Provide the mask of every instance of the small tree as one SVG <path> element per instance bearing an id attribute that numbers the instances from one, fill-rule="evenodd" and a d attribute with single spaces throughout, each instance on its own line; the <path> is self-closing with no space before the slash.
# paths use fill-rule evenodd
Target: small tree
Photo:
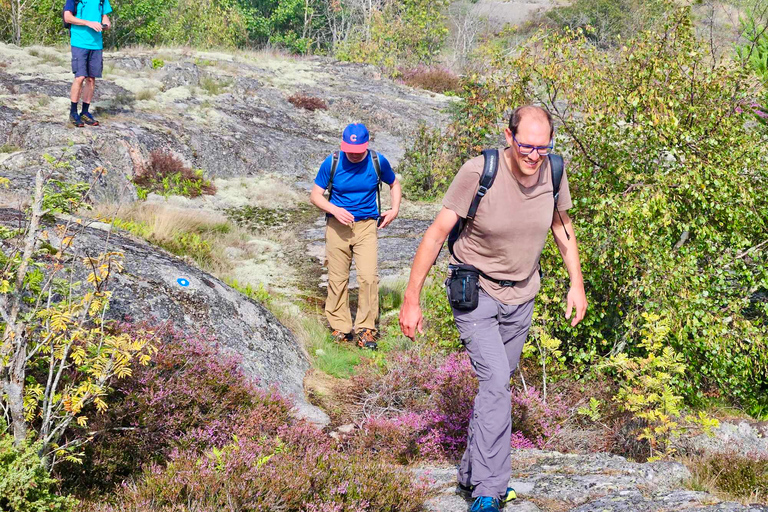
<path id="1" fill-rule="evenodd" d="M 58 446 L 57 442 L 72 422 L 85 426 L 88 419 L 83 410 L 92 403 L 99 412 L 108 408 L 104 398 L 111 380 L 130 374 L 133 362 L 147 363 L 153 350 L 150 335 L 131 336 L 110 331 L 105 317 L 111 295 L 108 286 L 110 276 L 122 270 L 122 253 L 105 250 L 93 256 L 77 257 L 72 245 L 83 227 L 79 220 L 69 216 L 63 225 L 53 217 L 53 213 L 71 214 L 84 205 L 94 183 L 105 171 L 96 169 L 93 183 L 70 185 L 52 179 L 53 174 L 70 168 L 69 162 L 46 157 L 52 172 L 45 177 L 42 170 L 36 174 L 34 194 L 30 208 L 18 218 L 20 228 L 14 229 L 0 225 L 2 277 L 0 284 L 0 308 L 2 340 L 0 347 L 0 380 L 3 392 L 0 403 L 13 431 L 15 443 L 19 446 L 30 437 L 30 426 L 36 430 L 35 436 L 41 443 L 41 452 L 52 465 L 58 457 L 72 457 L 73 446 Z M 86 274 L 86 283 L 76 282 L 73 277 L 79 274 Z"/>

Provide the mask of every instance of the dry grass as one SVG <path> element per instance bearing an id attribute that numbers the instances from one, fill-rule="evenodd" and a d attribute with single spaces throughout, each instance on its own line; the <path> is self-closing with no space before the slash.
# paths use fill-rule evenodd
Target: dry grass
<path id="1" fill-rule="evenodd" d="M 746 505 L 753 503 L 768 504 L 768 458 L 764 456 L 745 456 L 734 453 L 728 454 L 711 454 L 700 456 L 683 458 L 679 461 L 687 466 L 693 477 L 687 484 L 692 490 L 708 492 L 723 500 L 730 501 L 737 501 Z"/>
<path id="2" fill-rule="evenodd" d="M 250 238 L 249 234 L 228 221 L 224 216 L 216 213 L 197 210 L 176 208 L 164 205 L 137 203 L 130 206 L 100 205 L 87 215 L 106 222 L 112 222 L 115 227 L 133 233 L 182 257 L 188 257 L 194 261 L 203 269 L 219 277 L 232 270 L 232 261 L 226 254 L 226 248 L 238 248 L 246 256 L 252 256 L 253 247 L 247 243 Z"/>
<path id="3" fill-rule="evenodd" d="M 154 99 L 157 93 L 157 89 L 141 89 L 136 95 L 136 99 L 140 101 L 145 100 L 149 100 Z"/>

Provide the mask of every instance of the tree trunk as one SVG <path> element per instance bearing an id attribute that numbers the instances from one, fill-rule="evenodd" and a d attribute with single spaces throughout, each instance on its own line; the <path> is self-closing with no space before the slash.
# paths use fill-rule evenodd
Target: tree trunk
<path id="1" fill-rule="evenodd" d="M 24 415 L 23 399 L 24 389 L 26 354 L 26 340 L 23 335 L 17 331 L 17 335 L 22 338 L 15 342 L 18 343 L 11 360 L 8 370 L 8 379 L 5 384 L 5 388 L 8 405 L 11 415 L 15 446 L 19 446 L 26 440 L 27 432 L 27 426 Z"/>
<path id="2" fill-rule="evenodd" d="M 22 45 L 21 44 L 21 0 L 11 0 L 11 7 L 12 35 L 13 43 L 18 46 Z"/>

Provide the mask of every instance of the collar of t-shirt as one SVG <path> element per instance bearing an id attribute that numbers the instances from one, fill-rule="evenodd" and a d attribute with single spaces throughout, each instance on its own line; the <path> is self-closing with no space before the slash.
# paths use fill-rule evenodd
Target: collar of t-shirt
<path id="1" fill-rule="evenodd" d="M 343 164 L 344 169 L 350 171 L 357 172 L 361 171 L 360 166 L 367 170 L 368 162 L 370 159 L 370 151 L 368 151 L 365 158 L 359 162 L 355 163 L 349 160 L 346 153 L 342 152 Z"/>

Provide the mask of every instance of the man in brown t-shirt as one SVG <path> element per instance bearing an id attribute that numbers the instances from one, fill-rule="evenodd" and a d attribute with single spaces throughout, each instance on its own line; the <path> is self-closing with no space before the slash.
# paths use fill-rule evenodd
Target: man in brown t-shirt
<path id="1" fill-rule="evenodd" d="M 511 425 L 510 380 L 517 366 L 531 322 L 534 299 L 540 287 L 539 260 L 550 228 L 569 273 L 571 286 L 567 296 L 566 318 L 575 312 L 571 325 L 575 326 L 583 319 L 587 306 L 575 234 L 567 210 L 572 207 L 567 177 L 563 173 L 556 212 L 554 206 L 553 185 L 547 154 L 551 149 L 553 126 L 550 114 L 542 108 L 531 105 L 517 108 L 512 114 L 505 136 L 509 146 L 499 151 L 499 166 L 493 185 L 482 199 L 473 220 L 468 221 L 454 246 L 454 256 L 497 281 L 506 281 L 505 286 L 481 276 L 478 307 L 471 311 L 453 311 L 456 324 L 480 383 L 469 428 L 468 443 L 458 473 L 459 491 L 475 498 L 471 511 L 497 512 L 501 501 L 514 498 L 514 491 L 506 487 L 511 474 L 510 449 Z M 478 189 L 484 161 L 481 155 L 465 163 L 455 177 L 443 200 L 443 208 L 425 234 L 415 256 L 400 315 L 400 326 L 405 335 L 414 340 L 417 331 L 422 333 L 422 315 L 419 303 L 419 296 L 429 270 L 451 230 L 460 217 L 465 218 Z"/>

